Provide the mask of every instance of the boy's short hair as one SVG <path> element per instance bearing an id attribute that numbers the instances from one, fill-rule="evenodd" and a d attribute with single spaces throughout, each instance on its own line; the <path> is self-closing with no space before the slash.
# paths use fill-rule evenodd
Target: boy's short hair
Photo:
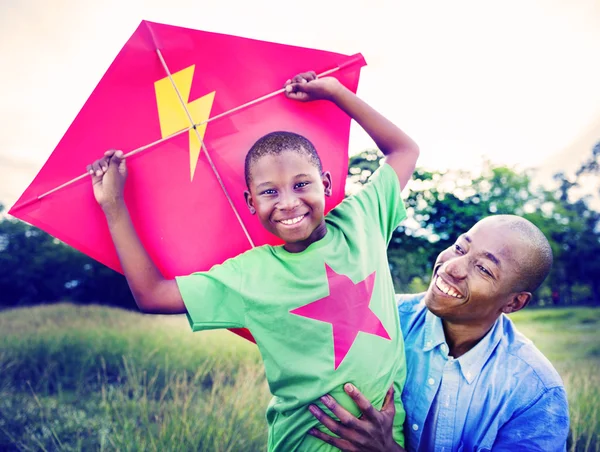
<path id="1" fill-rule="evenodd" d="M 296 133 L 284 131 L 277 131 L 265 135 L 256 141 L 247 154 L 245 160 L 245 178 L 248 189 L 250 186 L 250 171 L 252 164 L 261 158 L 266 155 L 278 155 L 285 151 L 290 151 L 305 155 L 309 158 L 310 162 L 322 173 L 322 162 L 313 144 L 305 137 Z"/>

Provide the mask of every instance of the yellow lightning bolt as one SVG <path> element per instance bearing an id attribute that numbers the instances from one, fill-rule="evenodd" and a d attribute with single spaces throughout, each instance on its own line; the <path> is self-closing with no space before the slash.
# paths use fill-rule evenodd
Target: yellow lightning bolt
<path id="1" fill-rule="evenodd" d="M 161 133 L 164 138 L 190 126 L 190 121 L 171 81 L 166 77 L 155 82 L 155 89 Z M 186 103 L 187 108 L 195 124 L 206 121 L 209 117 L 215 94 L 214 91 L 189 103 L 189 99 L 195 64 L 171 75 L 182 98 Z M 198 135 L 193 129 L 189 131 L 190 173 L 191 181 L 193 178 L 200 153 L 201 144 L 199 140 L 203 140 L 207 123 L 197 127 Z"/>

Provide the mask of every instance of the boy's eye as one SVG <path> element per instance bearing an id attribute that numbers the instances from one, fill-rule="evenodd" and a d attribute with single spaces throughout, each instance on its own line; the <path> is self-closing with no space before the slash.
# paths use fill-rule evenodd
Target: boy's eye
<path id="1" fill-rule="evenodd" d="M 454 247 L 455 251 L 460 254 L 464 254 L 464 250 L 459 246 L 461 245 L 455 244 Z"/>
<path id="2" fill-rule="evenodd" d="M 295 186 L 296 189 L 305 187 L 305 186 L 309 185 L 309 182 L 299 182 L 301 183 L 297 183 Z"/>
<path id="3" fill-rule="evenodd" d="M 268 189 L 263 191 L 259 194 L 264 195 L 272 195 L 276 194 L 276 190 L 272 189 Z"/>

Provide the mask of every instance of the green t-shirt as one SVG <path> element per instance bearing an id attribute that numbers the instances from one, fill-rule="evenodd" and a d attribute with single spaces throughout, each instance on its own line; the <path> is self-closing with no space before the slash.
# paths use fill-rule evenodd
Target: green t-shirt
<path id="1" fill-rule="evenodd" d="M 263 246 L 254 248 L 207 271 L 176 278 L 194 331 L 219 328 L 248 328 L 255 338 L 264 362 L 266 375 L 273 398 L 267 410 L 269 429 L 269 451 L 328 451 L 337 449 L 306 434 L 311 427 L 323 428 L 307 409 L 311 402 L 325 409 L 318 398 L 328 392 L 350 411 L 358 415 L 357 407 L 342 389 L 346 381 L 354 384 L 379 409 L 389 388 L 394 381 L 396 410 L 394 437 L 400 444 L 404 443 L 402 430 L 405 414 L 400 398 L 406 374 L 404 348 L 387 256 L 387 246 L 396 227 L 406 216 L 397 174 L 385 163 L 359 193 L 346 199 L 326 215 L 327 234 L 301 253 L 289 253 L 283 247 Z"/>

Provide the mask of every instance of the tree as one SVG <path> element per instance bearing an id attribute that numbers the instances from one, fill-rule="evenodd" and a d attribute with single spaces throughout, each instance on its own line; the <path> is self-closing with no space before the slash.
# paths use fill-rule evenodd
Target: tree
<path id="1" fill-rule="evenodd" d="M 0 294 L 2 294 L 2 305 L 11 306 L 68 300 L 86 303 L 94 302 L 132 307 L 134 304 L 124 277 L 68 246 L 44 232 L 23 222 L 12 219 L 0 217 Z M 3 210 L 0 204 L 0 213 Z"/>
<path id="2" fill-rule="evenodd" d="M 455 239 L 481 219 L 491 214 L 507 213 L 521 215 L 539 227 L 549 240 L 555 259 L 551 274 L 536 294 L 535 301 L 542 304 L 575 304 L 585 302 L 600 302 L 600 213 L 591 207 L 590 196 L 582 196 L 578 190 L 589 181 L 598 181 L 600 174 L 600 142 L 572 179 L 561 173 L 555 176 L 555 186 L 550 190 L 532 186 L 530 173 L 485 163 L 477 175 L 469 171 L 433 171 L 417 168 L 410 183 L 405 202 L 408 217 L 394 233 L 388 248 L 389 264 L 397 292 L 418 292 L 426 289 L 436 257 L 444 249 L 452 245 Z M 0 290 L 2 305 L 8 306 L 65 300 L 87 303 L 94 302 L 130 307 L 135 305 L 124 277 L 82 254 L 35 227 L 1 215 L 3 209 L 0 204 Z M 379 165 L 383 156 L 378 150 L 366 150 L 350 159 L 347 192 L 366 182 Z"/>
<path id="3" fill-rule="evenodd" d="M 528 219 L 542 230 L 551 244 L 556 261 L 549 277 L 537 292 L 535 301 L 542 304 L 570 304 L 593 300 L 600 302 L 599 283 L 600 261 L 596 256 L 600 255 L 598 227 L 600 214 L 589 207 L 585 199 L 571 200 L 571 190 L 578 185 L 560 175 L 555 176 L 559 186 L 552 191 L 532 186 L 530 172 L 518 172 L 506 166 L 493 166 L 487 161 L 479 174 L 463 171 L 436 172 L 418 168 L 413 175 L 405 201 L 408 217 L 395 232 L 387 252 L 397 292 L 422 290 L 431 273 L 431 266 L 440 252 L 453 244 L 455 239 L 481 219 L 491 214 L 516 214 Z M 350 162 L 349 181 L 360 184 L 365 183 L 369 175 L 379 166 L 382 155 L 375 150 L 368 150 L 352 158 Z M 590 161 L 585 163 L 586 173 L 599 168 Z M 594 158 L 598 158 L 600 146 L 594 149 Z"/>

